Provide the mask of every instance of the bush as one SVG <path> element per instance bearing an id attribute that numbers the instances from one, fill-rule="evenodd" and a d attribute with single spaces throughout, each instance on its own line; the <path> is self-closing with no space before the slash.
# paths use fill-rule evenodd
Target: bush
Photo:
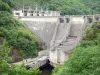
<path id="1" fill-rule="evenodd" d="M 11 10 L 8 4 L 3 2 L 0 0 L 0 13 L 2 11 L 6 11 L 11 13 Z"/>
<path id="2" fill-rule="evenodd" d="M 85 40 L 81 41 L 81 42 L 79 46 L 84 48 L 88 48 L 86 47 L 97 45 L 97 41 L 92 41 Z"/>
<path id="3" fill-rule="evenodd" d="M 10 13 L 6 12 L 2 12 L 4 11 L 0 12 L 0 27 L 4 27 L 4 28 L 8 29 L 12 30 L 10 29 L 15 29 L 17 27 L 22 25 L 22 26 L 24 26 L 20 23 L 15 19 L 13 17 Z"/>
<path id="4" fill-rule="evenodd" d="M 100 62 L 99 64 L 100 58 L 100 47 L 98 46 L 92 46 L 85 48 L 81 47 L 77 47 L 75 51 L 71 57 L 65 64 L 62 68 L 58 69 L 57 73 L 56 74 L 54 73 L 53 75 L 92 75 L 90 74 L 95 75 L 99 75 L 100 69 Z"/>
<path id="5" fill-rule="evenodd" d="M 0 41 L 3 40 L 2 41 L 4 42 L 1 43 L 1 41 L 0 43 L 1 44 L 3 44 L 1 45 L 0 46 L 0 75 L 37 75 L 38 72 L 39 74 L 39 70 L 37 69 L 28 69 L 30 70 L 25 69 L 24 64 L 20 65 L 14 65 L 8 64 L 9 60 L 10 62 L 11 60 L 8 55 L 11 49 L 7 46 L 7 44 L 6 40 L 5 40 L 1 39 L 0 37 Z"/>
<path id="6" fill-rule="evenodd" d="M 25 58 L 34 57 L 38 54 L 38 50 L 39 51 L 41 47 L 39 49 L 39 45 L 40 45 L 38 41 L 35 36 L 35 34 L 34 36 L 31 32 L 31 35 L 29 31 L 28 30 L 28 34 L 20 31 L 18 30 L 13 29 L 15 30 L 8 30 L 4 28 L 0 28 L 1 35 L 0 36 L 5 38 L 7 40 L 8 44 L 8 46 L 12 47 L 12 49 L 17 49 L 21 56 L 21 58 Z"/>
<path id="7" fill-rule="evenodd" d="M 29 70 L 25 69 L 24 65 L 12 65 L 12 67 L 8 70 L 8 74 L 6 75 L 37 75 L 37 73 L 41 72 L 37 69 L 30 68 Z"/>
<path id="8" fill-rule="evenodd" d="M 100 22 L 96 22 L 94 23 L 88 27 L 85 31 L 85 34 L 84 39 L 87 40 L 92 40 L 96 39 L 98 35 L 100 32 Z"/>
<path id="9" fill-rule="evenodd" d="M 24 27 L 24 25 L 20 22 L 14 18 L 13 17 L 9 12 L 5 11 L 1 11 L 0 14 L 0 36 L 7 40 L 8 44 L 8 46 L 9 46 L 13 49 L 11 50 L 15 49 L 19 52 L 19 56 L 20 55 L 22 59 L 27 57 L 27 58 L 31 57 L 35 57 L 38 53 L 38 50 L 39 52 L 41 48 L 42 50 L 42 46 L 40 46 L 40 43 L 37 38 L 31 31 Z"/>

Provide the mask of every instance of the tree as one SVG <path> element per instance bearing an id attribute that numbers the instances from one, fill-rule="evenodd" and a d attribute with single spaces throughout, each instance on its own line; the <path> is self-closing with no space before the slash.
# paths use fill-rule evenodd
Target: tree
<path id="1" fill-rule="evenodd" d="M 3 2 L 0 0 L 0 11 L 6 11 L 11 13 L 11 10 L 8 4 Z"/>
<path id="2" fill-rule="evenodd" d="M 38 75 L 36 74 L 40 72 L 39 71 L 38 69 L 32 69 L 32 68 L 28 70 L 24 67 L 24 64 L 20 65 L 13 65 L 9 64 L 9 61 L 11 61 L 11 57 L 10 59 L 9 54 L 11 49 L 7 46 L 7 42 L 4 40 L 0 38 L 0 75 Z M 2 42 L 1 43 L 1 41 L 2 41 Z"/>
<path id="3" fill-rule="evenodd" d="M 8 52 L 9 53 L 10 52 L 10 48 L 8 47 L 6 42 L 4 42 L 6 41 L 0 38 L 0 40 L 4 41 L 1 43 L 0 41 L 1 46 L 0 44 L 0 74 L 5 74 L 3 73 L 8 72 L 9 68 L 9 65 L 6 63 L 9 62 Z"/>

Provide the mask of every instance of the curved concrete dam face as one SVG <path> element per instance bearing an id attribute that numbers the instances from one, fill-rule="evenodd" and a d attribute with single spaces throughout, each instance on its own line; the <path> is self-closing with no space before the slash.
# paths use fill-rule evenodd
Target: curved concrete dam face
<path id="1" fill-rule="evenodd" d="M 85 19 L 81 16 L 77 16 L 79 17 L 75 16 L 74 18 L 74 15 L 71 19 L 71 25 L 70 32 L 70 36 L 78 36 L 76 37 L 80 36 L 81 33 L 82 35 L 81 31 L 82 33 L 82 29 L 85 25 Z"/>
<path id="2" fill-rule="evenodd" d="M 80 28 L 82 28 L 82 25 L 84 21 L 84 18 L 81 16 L 77 17 L 71 16 L 73 17 L 27 17 L 21 18 L 21 20 L 28 28 L 32 30 L 33 33 L 37 36 L 38 36 L 39 39 L 45 43 L 47 47 L 50 47 L 50 43 L 54 42 L 55 43 L 61 43 L 64 39 L 65 41 L 65 39 L 68 35 L 73 36 L 81 35 L 78 33 L 80 32 Z M 81 24 L 79 23 L 81 22 Z"/>
<path id="3" fill-rule="evenodd" d="M 54 31 L 57 21 L 57 17 L 51 17 L 53 18 L 47 17 L 49 18 L 45 17 L 41 18 L 43 17 L 34 17 L 32 18 L 22 18 L 21 20 L 28 28 L 32 30 L 32 31 L 40 40 L 41 41 L 45 43 L 48 48 L 50 44 L 50 42 L 54 33 Z"/>
<path id="4" fill-rule="evenodd" d="M 82 34 L 80 33 L 82 28 L 83 28 L 90 23 L 94 22 L 93 21 L 93 16 L 65 16 L 61 17 L 63 16 L 59 17 L 55 16 L 56 17 L 51 16 L 53 17 L 44 16 L 46 17 L 41 17 L 37 16 L 39 17 L 21 17 L 20 19 L 28 28 L 32 30 L 32 31 L 40 40 L 40 41 L 44 42 L 47 47 L 53 46 L 55 44 L 53 43 L 58 44 L 60 43 L 64 40 L 66 40 L 66 37 L 69 36 L 79 36 Z"/>
<path id="5" fill-rule="evenodd" d="M 65 23 L 63 25 L 59 24 L 58 27 L 54 41 L 55 41 L 53 45 L 52 44 L 53 48 L 52 50 L 51 48 L 50 55 L 50 60 L 52 63 L 59 64 L 57 63 L 62 64 L 63 64 L 66 59 L 68 58 L 68 55 L 71 51 L 72 53 L 72 50 L 76 47 L 80 40 L 81 35 L 82 37 L 82 32 L 84 28 L 85 24 L 84 26 L 85 22 L 84 24 L 85 20 L 84 17 L 80 16 L 72 16 L 70 19 L 70 23 L 69 24 Z M 60 27 L 64 25 L 64 28 Z M 60 42 L 56 42 L 59 41 L 60 40 Z M 59 43 L 58 44 L 58 45 L 55 44 Z"/>

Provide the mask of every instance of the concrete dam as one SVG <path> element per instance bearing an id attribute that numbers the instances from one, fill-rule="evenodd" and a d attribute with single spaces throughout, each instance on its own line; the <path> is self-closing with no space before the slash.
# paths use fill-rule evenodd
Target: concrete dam
<path id="1" fill-rule="evenodd" d="M 75 16 L 34 16 L 36 17 L 28 16 L 20 17 L 19 20 L 28 28 L 38 37 L 40 41 L 44 43 L 45 47 L 45 50 L 40 52 L 39 51 L 39 56 L 37 58 L 33 59 L 32 58 L 25 60 L 25 65 L 29 65 L 31 67 L 38 67 L 43 66 L 46 62 L 48 59 L 50 62 L 50 64 L 54 66 L 60 64 L 60 65 L 64 64 L 65 60 L 69 59 L 68 58 L 68 56 L 79 43 L 82 37 L 83 32 L 86 26 L 94 22 L 100 21 L 100 15 L 77 15 Z"/>

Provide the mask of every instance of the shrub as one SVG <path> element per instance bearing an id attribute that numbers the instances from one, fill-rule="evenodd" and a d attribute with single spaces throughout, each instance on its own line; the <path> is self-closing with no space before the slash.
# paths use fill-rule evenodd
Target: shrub
<path id="1" fill-rule="evenodd" d="M 85 31 L 85 34 L 84 39 L 87 40 L 92 40 L 96 39 L 96 38 L 100 32 L 100 22 L 96 22 L 94 23 L 88 27 Z"/>
<path id="2" fill-rule="evenodd" d="M 8 4 L 3 2 L 0 0 L 0 13 L 2 11 L 6 11 L 11 13 L 11 10 Z"/>

